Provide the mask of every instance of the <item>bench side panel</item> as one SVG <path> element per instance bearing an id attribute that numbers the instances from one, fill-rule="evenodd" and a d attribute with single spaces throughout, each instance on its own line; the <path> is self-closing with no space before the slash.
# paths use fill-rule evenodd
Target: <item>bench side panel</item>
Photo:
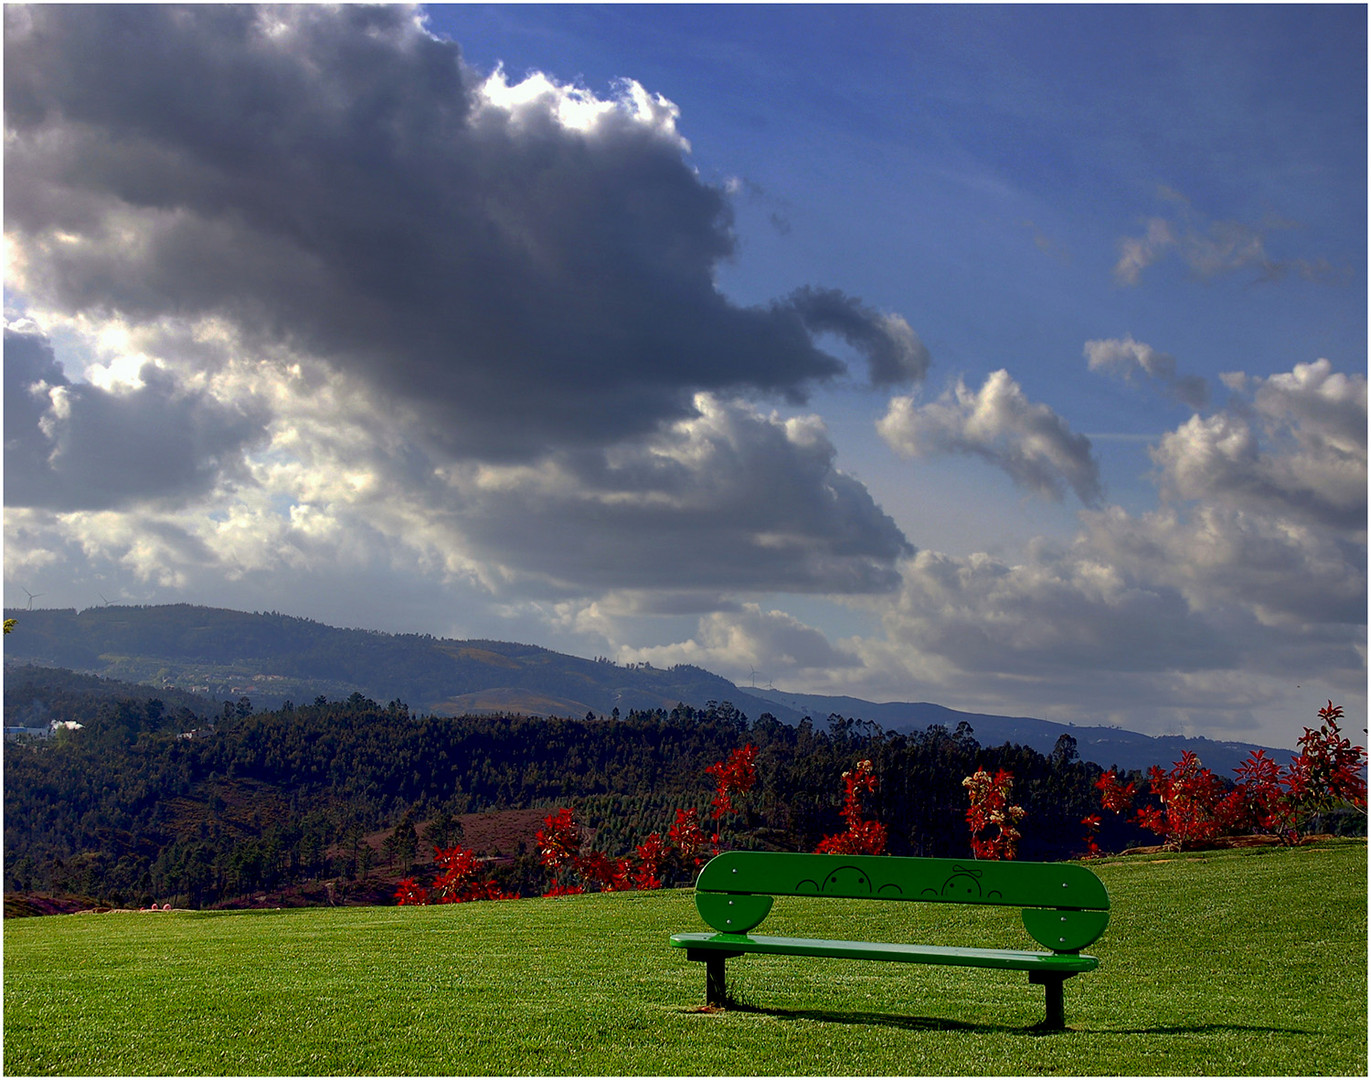
<path id="1" fill-rule="evenodd" d="M 694 893 L 697 910 L 706 924 L 723 933 L 744 934 L 761 923 L 772 908 L 774 897 L 767 895 L 733 894 L 698 890 Z"/>
<path id="2" fill-rule="evenodd" d="M 1108 910 L 1057 910 L 1041 908 L 1024 908 L 1021 912 L 1022 921 L 1026 930 L 1038 943 L 1056 951 L 1075 952 L 1097 940 L 1103 933 L 1109 922 L 1110 914 Z"/>
<path id="3" fill-rule="evenodd" d="M 1110 901 L 1101 880 L 1087 868 L 1072 864 L 766 852 L 730 851 L 714 857 L 700 872 L 696 888 L 706 892 L 778 895 L 824 895 L 856 899 L 867 898 L 1107 911 Z"/>

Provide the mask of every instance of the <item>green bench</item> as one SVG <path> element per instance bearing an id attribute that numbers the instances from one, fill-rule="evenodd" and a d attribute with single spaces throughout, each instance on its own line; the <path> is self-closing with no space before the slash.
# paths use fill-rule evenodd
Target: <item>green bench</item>
<path id="1" fill-rule="evenodd" d="M 1099 959 L 1079 952 L 1101 936 L 1109 920 L 1109 899 L 1103 884 L 1091 870 L 1075 864 L 737 851 L 729 851 L 710 860 L 698 874 L 695 897 L 697 910 L 715 933 L 687 932 L 672 934 L 670 945 L 687 950 L 687 959 L 706 965 L 706 1001 L 720 1007 L 726 1002 L 725 960 L 750 953 L 889 961 L 1025 971 L 1031 983 L 1045 986 L 1046 1018 L 1038 1027 L 1050 1030 L 1065 1029 L 1063 983 L 1068 977 L 1097 968 Z M 776 896 L 823 896 L 849 900 L 868 899 L 1019 907 L 1027 934 L 1050 952 L 751 935 L 770 911 Z"/>

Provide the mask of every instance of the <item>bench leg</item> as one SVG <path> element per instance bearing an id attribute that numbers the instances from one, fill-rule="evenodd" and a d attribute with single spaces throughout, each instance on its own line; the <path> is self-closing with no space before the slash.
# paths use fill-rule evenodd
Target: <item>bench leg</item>
<path id="1" fill-rule="evenodd" d="M 725 958 L 721 955 L 716 953 L 709 956 L 705 961 L 706 969 L 706 1000 L 708 1005 L 722 1007 L 726 1006 L 726 991 Z"/>
<path id="2" fill-rule="evenodd" d="M 694 962 L 704 962 L 706 969 L 706 1001 L 709 1006 L 726 1007 L 726 993 L 725 960 L 744 954 L 739 952 L 696 949 L 687 949 L 687 959 Z"/>
<path id="3" fill-rule="evenodd" d="M 1043 985 L 1045 989 L 1046 1016 L 1044 1020 L 1037 1026 L 1040 1030 L 1051 1031 L 1065 1031 L 1063 982 L 1068 978 L 1073 977 L 1074 973 L 1042 972 L 1029 972 L 1029 979 L 1031 983 Z"/>

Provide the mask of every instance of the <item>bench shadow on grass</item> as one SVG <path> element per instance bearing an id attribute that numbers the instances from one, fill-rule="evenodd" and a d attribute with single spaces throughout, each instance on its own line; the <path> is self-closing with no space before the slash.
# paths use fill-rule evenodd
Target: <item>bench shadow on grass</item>
<path id="1" fill-rule="evenodd" d="M 884 1026 L 906 1030 L 941 1030 L 980 1033 L 1038 1034 L 1043 1033 L 1034 1027 L 1022 1027 L 1004 1024 L 972 1023 L 940 1018 L 879 1013 L 812 1009 L 791 1009 L 764 1007 L 737 1002 L 726 1009 L 715 1006 L 702 1006 L 683 1010 L 689 1013 L 742 1013 L 766 1016 L 783 1020 L 806 1020 L 853 1025 Z"/>
<path id="2" fill-rule="evenodd" d="M 1297 1028 L 1219 1023 L 1123 1028 L 1086 1028 L 1048 1029 L 1036 1024 L 1025 1026 L 965 1022 L 941 1018 L 879 1013 L 809 1009 L 764 1008 L 750 1004 L 738 1003 L 726 1008 L 705 1006 L 684 1010 L 693 1013 L 714 1013 L 731 1012 L 756 1014 L 783 1020 L 806 1020 L 853 1025 L 881 1026 L 913 1031 L 954 1031 L 984 1034 L 992 1033 L 1031 1036 L 1058 1035 L 1199 1035 L 1243 1032 L 1270 1035 L 1313 1035 L 1311 1031 Z"/>
<path id="3" fill-rule="evenodd" d="M 1101 1028 L 1095 1033 L 1111 1035 L 1181 1035 L 1204 1034 L 1245 1033 L 1269 1035 L 1292 1035 L 1313 1036 L 1321 1033 L 1307 1029 L 1254 1025 L 1212 1023 L 1188 1025 L 1161 1025 L 1150 1027 L 1128 1028 Z"/>

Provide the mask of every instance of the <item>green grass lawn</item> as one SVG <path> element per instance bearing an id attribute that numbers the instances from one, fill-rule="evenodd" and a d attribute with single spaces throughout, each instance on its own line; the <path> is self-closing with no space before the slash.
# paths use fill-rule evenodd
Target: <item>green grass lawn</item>
<path id="1" fill-rule="evenodd" d="M 729 961 L 730 982 L 746 1009 L 703 1012 L 704 972 L 665 942 L 672 931 L 703 928 L 687 890 L 411 908 L 300 909 L 266 912 L 77 915 L 9 920 L 4 925 L 4 1073 L 9 1074 L 213 1074 L 844 1074 L 1367 1074 L 1367 849 L 1364 841 L 1337 841 L 1289 851 L 1262 849 L 1172 857 L 1133 856 L 1096 863 L 1114 904 L 1111 926 L 1091 950 L 1102 967 L 1066 982 L 1067 1033 L 1036 1034 L 1044 992 L 1019 973 L 833 960 L 749 957 Z M 796 899 L 780 899 L 764 927 L 770 933 L 1034 947 L 1011 910 Z"/>

